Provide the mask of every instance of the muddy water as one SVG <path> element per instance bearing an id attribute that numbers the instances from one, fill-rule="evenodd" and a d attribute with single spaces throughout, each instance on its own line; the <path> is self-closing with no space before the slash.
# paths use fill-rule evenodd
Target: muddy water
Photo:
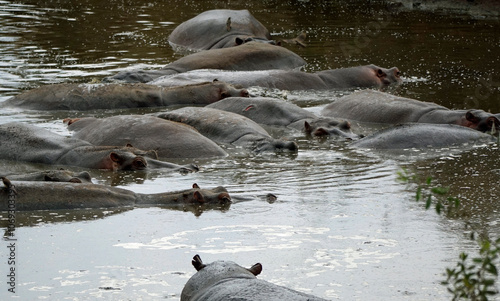
<path id="1" fill-rule="evenodd" d="M 350 148 L 348 142 L 331 140 L 309 140 L 300 133 L 270 129 L 274 135 L 284 135 L 299 142 L 300 150 L 297 155 L 234 156 L 217 160 L 198 162 L 203 168 L 199 173 L 184 175 L 157 172 L 148 174 L 92 172 L 95 182 L 127 188 L 137 192 L 160 192 L 188 188 L 195 182 L 204 187 L 225 185 L 236 201 L 228 210 L 197 213 L 155 208 L 110 211 L 46 212 L 19 214 L 16 232 L 17 295 L 24 299 L 78 300 L 101 299 L 124 300 L 179 299 L 183 285 L 195 271 L 189 261 L 197 253 L 207 262 L 222 259 L 232 260 L 246 266 L 261 262 L 264 268 L 260 278 L 329 299 L 352 300 L 447 300 L 451 297 L 440 283 L 444 278 L 445 267 L 453 267 L 461 251 L 475 252 L 477 246 L 466 237 L 471 230 L 494 237 L 499 233 L 500 150 L 495 146 L 393 154 L 356 151 Z M 476 108 L 500 112 L 500 24 L 497 20 L 415 11 L 402 11 L 378 2 L 336 1 L 102 1 L 89 0 L 71 4 L 64 1 L 0 1 L 0 101 L 38 85 L 62 82 L 89 82 L 128 68 L 142 67 L 157 68 L 182 56 L 172 52 L 166 38 L 177 24 L 205 10 L 216 8 L 249 9 L 278 39 L 296 36 L 301 31 L 308 32 L 307 48 L 288 47 L 309 61 L 306 69 L 310 71 L 372 63 L 385 67 L 397 66 L 403 72 L 404 84 L 390 93 L 435 102 L 453 108 Z M 457 217 L 439 216 L 413 201 L 414 189 L 396 182 L 396 173 L 403 167 L 414 170 L 422 177 L 431 176 L 463 200 L 464 206 Z M 16 120 L 33 123 L 69 136 L 60 119 L 88 115 L 103 116 L 129 112 L 45 113 L 9 109 L 0 113 L 0 123 Z M 349 91 L 314 92 L 274 93 L 314 111 Z M 22 172 L 47 168 L 42 166 L 0 162 L 3 171 Z M 9 270 L 5 242 L 1 242 L 0 274 L 6 275 Z M 7 290 L 7 277 L 1 276 L 0 295 L 2 300 L 12 295 Z M 269 192 L 279 197 L 274 203 L 267 203 L 265 196 Z M 357 125 L 359 131 L 371 131 L 364 125 Z M 270 93 L 256 89 L 253 93 Z M 5 214 L 1 226 L 6 227 Z"/>

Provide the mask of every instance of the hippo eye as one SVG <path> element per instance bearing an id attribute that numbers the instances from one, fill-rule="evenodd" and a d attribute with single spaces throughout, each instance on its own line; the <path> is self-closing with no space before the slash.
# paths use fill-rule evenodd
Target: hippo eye
<path id="1" fill-rule="evenodd" d="M 378 69 L 377 72 L 377 76 L 380 77 L 384 77 L 385 75 L 382 69 Z"/>
<path id="2" fill-rule="evenodd" d="M 146 163 L 142 160 L 139 159 L 134 162 L 136 168 L 139 169 L 145 169 L 146 167 Z"/>
<path id="3" fill-rule="evenodd" d="M 396 70 L 395 76 L 399 78 L 401 74 L 402 73 L 398 70 L 397 72 Z"/>

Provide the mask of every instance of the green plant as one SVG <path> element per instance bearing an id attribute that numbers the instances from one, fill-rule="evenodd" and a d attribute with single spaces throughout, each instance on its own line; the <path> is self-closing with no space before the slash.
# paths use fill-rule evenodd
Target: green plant
<path id="1" fill-rule="evenodd" d="M 463 252 L 459 256 L 460 260 L 457 264 L 455 268 L 450 269 L 446 269 L 447 279 L 441 284 L 448 286 L 448 291 L 454 295 L 453 300 L 459 300 L 463 298 L 470 300 L 488 300 L 488 297 L 498 294 L 495 284 L 498 274 L 497 266 L 500 252 L 500 238 L 493 243 L 488 240 L 479 240 L 479 257 L 472 258 L 472 260 L 468 260 L 469 255 Z"/>
<path id="2" fill-rule="evenodd" d="M 453 296 L 452 300 L 458 300 L 463 299 L 475 301 L 486 301 L 489 297 L 497 295 L 496 281 L 498 277 L 498 271 L 497 267 L 500 259 L 500 238 L 493 242 L 487 239 L 478 239 L 479 251 L 479 256 L 471 259 L 467 253 L 462 252 L 459 257 L 459 261 L 454 269 L 446 269 L 447 279 L 442 283 Z M 415 199 L 419 201 L 425 200 L 425 206 L 428 210 L 434 202 L 437 214 L 441 214 L 442 209 L 446 209 L 449 213 L 460 206 L 460 202 L 458 198 L 449 196 L 449 188 L 433 185 L 432 178 L 428 177 L 425 181 L 421 181 L 415 174 L 409 174 L 405 169 L 398 173 L 398 180 L 408 184 L 417 184 L 417 189 Z M 470 238 L 475 239 L 473 233 Z"/>
<path id="3" fill-rule="evenodd" d="M 407 184 L 416 184 L 417 186 L 416 194 L 415 198 L 417 202 L 421 201 L 425 201 L 425 208 L 429 209 L 434 202 L 435 209 L 438 214 L 442 214 L 441 213 L 444 208 L 447 212 L 447 213 L 451 213 L 453 209 L 457 209 L 460 205 L 460 200 L 455 197 L 449 196 L 449 188 L 447 187 L 437 186 L 433 184 L 432 177 L 427 177 L 425 181 L 421 181 L 415 174 L 410 174 L 404 169 L 398 172 L 398 180 Z"/>

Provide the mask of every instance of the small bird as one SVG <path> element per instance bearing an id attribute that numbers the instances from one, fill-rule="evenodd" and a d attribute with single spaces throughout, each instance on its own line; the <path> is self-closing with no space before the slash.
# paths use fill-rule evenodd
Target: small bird
<path id="1" fill-rule="evenodd" d="M 11 181 L 5 177 L 1 177 L 3 184 L 8 188 L 10 188 L 12 185 Z"/>
<path id="2" fill-rule="evenodd" d="M 0 177 L 2 180 L 2 181 L 6 188 L 10 190 L 13 194 L 17 194 L 17 192 L 14 185 L 12 185 L 11 181 L 5 177 Z"/>
<path id="3" fill-rule="evenodd" d="M 231 17 L 228 17 L 227 21 L 226 22 L 226 28 L 228 32 L 231 30 Z"/>

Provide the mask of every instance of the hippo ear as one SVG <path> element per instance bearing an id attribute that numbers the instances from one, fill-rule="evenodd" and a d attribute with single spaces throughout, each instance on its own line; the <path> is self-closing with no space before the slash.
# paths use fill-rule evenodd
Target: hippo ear
<path id="1" fill-rule="evenodd" d="M 250 269 L 247 270 L 249 271 L 255 276 L 259 275 L 262 271 L 262 265 L 259 263 L 254 264 Z"/>
<path id="2" fill-rule="evenodd" d="M 193 189 L 200 189 L 200 188 L 197 183 L 194 183 L 192 186 Z"/>
<path id="3" fill-rule="evenodd" d="M 198 202 L 200 203 L 204 203 L 205 202 L 204 198 L 200 192 L 199 191 L 195 191 L 193 194 L 194 199 Z"/>
<path id="4" fill-rule="evenodd" d="M 235 45 L 243 45 L 241 44 L 245 43 L 245 41 L 239 37 L 236 37 L 235 40 Z"/>
<path id="5" fill-rule="evenodd" d="M 133 147 L 133 145 L 129 143 L 128 144 L 127 142 L 126 147 Z"/>
<path id="6" fill-rule="evenodd" d="M 382 69 L 378 68 L 376 72 L 377 72 L 377 77 L 382 78 L 386 76 L 386 75 Z"/>
<path id="7" fill-rule="evenodd" d="M 472 111 L 468 111 L 465 116 L 467 121 L 474 122 L 472 123 L 477 123 L 479 122 L 479 118 L 475 116 L 473 112 Z"/>
<path id="8" fill-rule="evenodd" d="M 205 267 L 207 265 L 203 264 L 203 263 L 199 255 L 198 254 L 194 256 L 192 260 L 192 264 L 195 268 L 198 272 L 199 271 Z"/>
<path id="9" fill-rule="evenodd" d="M 115 152 L 111 152 L 109 155 L 110 159 L 114 162 L 120 162 L 121 158 L 120 155 L 119 155 Z"/>
<path id="10" fill-rule="evenodd" d="M 329 135 L 329 133 L 326 129 L 322 128 L 319 128 L 314 131 L 314 136 L 325 136 Z"/>
<path id="11" fill-rule="evenodd" d="M 76 178 L 71 178 L 69 181 L 69 182 L 74 183 L 82 183 L 82 181 L 80 179 Z"/>
<path id="12" fill-rule="evenodd" d="M 306 133 L 310 134 L 312 132 L 312 128 L 310 124 L 306 121 L 304 123 L 304 128 Z"/>
<path id="13" fill-rule="evenodd" d="M 212 82 L 216 82 L 220 81 L 216 78 L 212 80 L 214 81 Z"/>
<path id="14" fill-rule="evenodd" d="M 44 176 L 44 181 L 56 181 L 53 179 L 54 178 L 46 174 Z"/>
<path id="15" fill-rule="evenodd" d="M 342 129 L 347 129 L 345 130 L 351 129 L 351 123 L 348 121 L 343 121 L 345 122 L 341 122 L 339 126 Z"/>

